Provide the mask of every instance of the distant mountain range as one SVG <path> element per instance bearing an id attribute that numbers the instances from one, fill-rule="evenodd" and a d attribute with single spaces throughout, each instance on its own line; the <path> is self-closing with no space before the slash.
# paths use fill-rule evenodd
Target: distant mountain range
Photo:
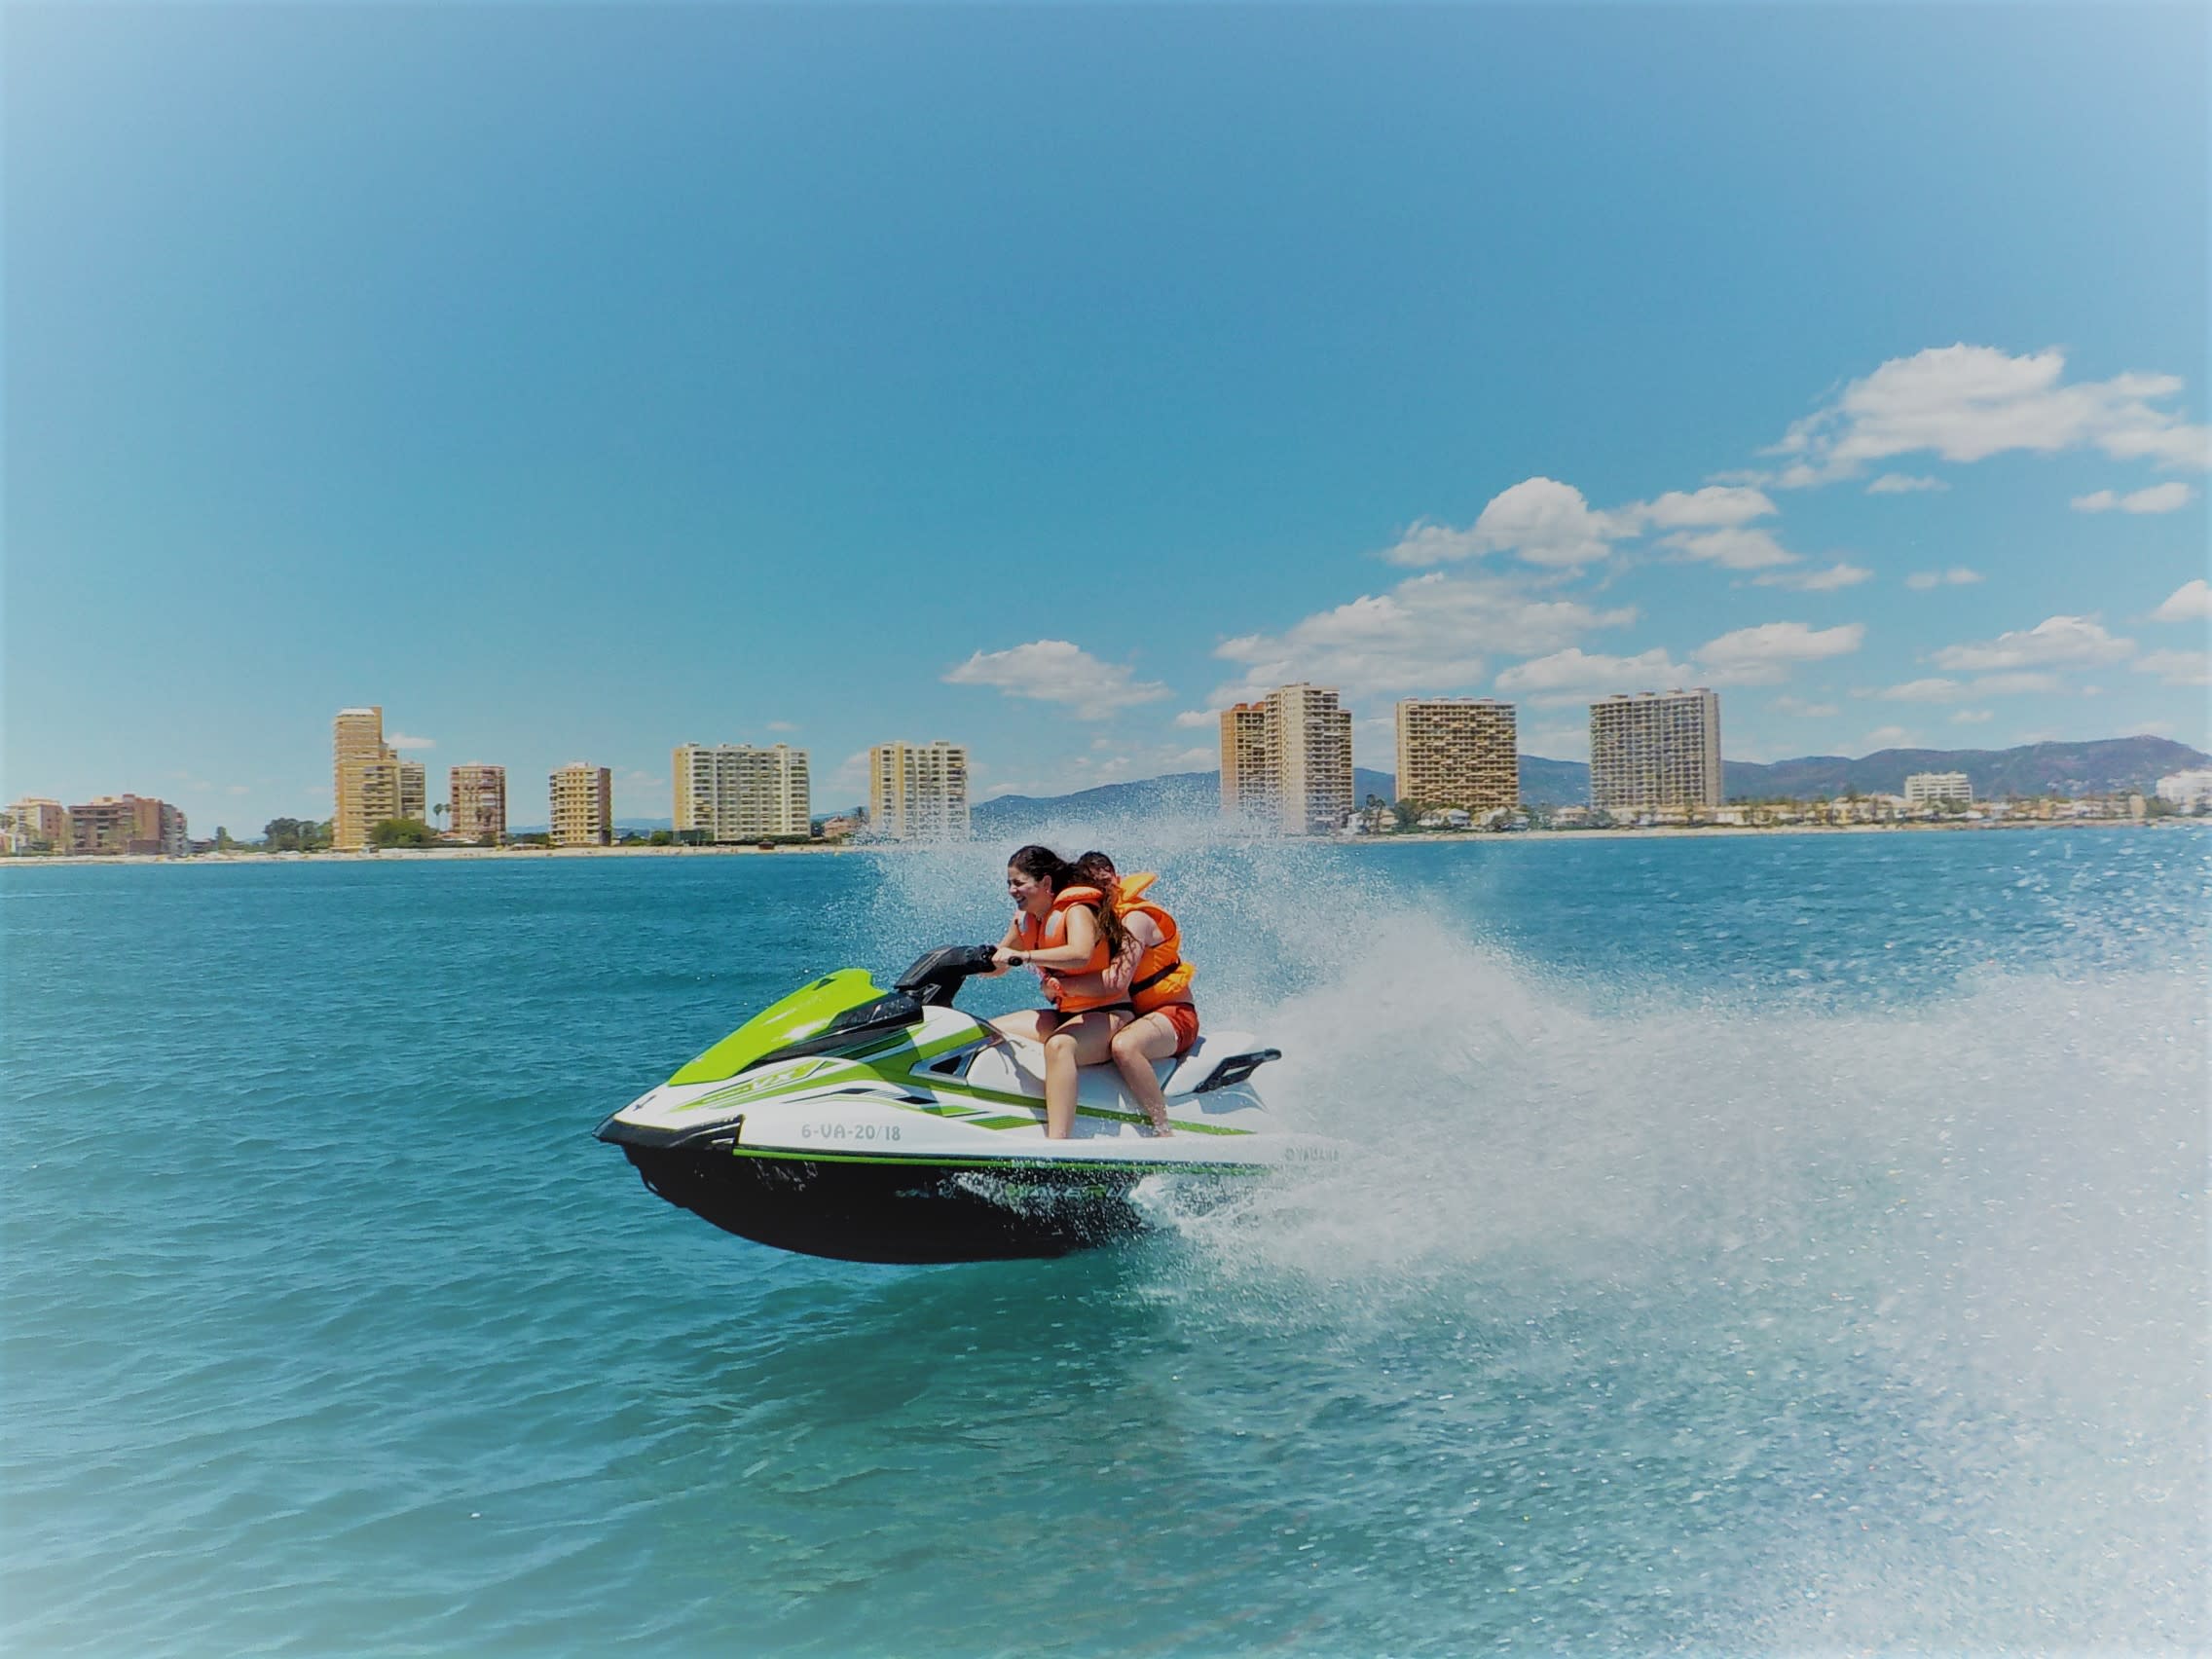
<path id="1" fill-rule="evenodd" d="M 1768 763 L 1723 760 L 1724 792 L 1730 799 L 1901 793 L 1905 776 L 1916 772 L 1965 771 L 1977 798 L 2034 795 L 2077 796 L 2152 789 L 2159 775 L 2212 764 L 2212 756 L 2165 738 L 2139 736 L 2079 743 L 2044 743 L 1998 751 L 1884 750 L 1862 757 L 1813 756 Z M 999 796 L 973 807 L 974 830 L 1001 837 L 1072 822 L 1211 814 L 1219 809 L 1219 773 L 1208 770 L 1098 787 L 1057 797 Z M 1588 802 L 1588 765 L 1524 755 L 1519 761 L 1522 800 L 1530 805 L 1562 806 Z M 1392 775 L 1362 768 L 1354 772 L 1354 796 L 1396 799 Z"/>
<path id="2" fill-rule="evenodd" d="M 1953 771 L 1966 772 L 1976 798 L 2045 795 L 2069 797 L 2128 792 L 2150 793 L 2159 776 L 2212 764 L 2212 756 L 2161 737 L 2136 736 L 2078 743 L 2042 743 L 1996 751 L 1884 750 L 1862 757 L 1815 756 L 1764 764 L 1724 760 L 1724 789 L 1730 798 L 1783 795 L 1803 798 L 1824 794 L 1899 793 L 1908 773 Z"/>

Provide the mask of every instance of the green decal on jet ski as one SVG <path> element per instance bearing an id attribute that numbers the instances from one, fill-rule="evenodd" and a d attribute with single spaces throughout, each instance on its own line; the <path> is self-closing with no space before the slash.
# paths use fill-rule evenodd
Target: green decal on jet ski
<path id="1" fill-rule="evenodd" d="M 1045 1159 L 974 1159 L 961 1157 L 839 1153 L 811 1149 L 745 1148 L 731 1148 L 726 1156 L 739 1162 L 793 1162 L 904 1166 L 927 1170 L 954 1170 L 1002 1175 L 1045 1174 L 1067 1175 L 1071 1167 L 1067 1162 Z M 1188 1161 L 1165 1167 L 1156 1162 L 1099 1160 L 1087 1160 L 1075 1169 L 1080 1173 L 1162 1174 L 1261 1178 L 1273 1173 L 1263 1165 Z"/>
<path id="2" fill-rule="evenodd" d="M 717 1082 L 732 1078 L 755 1061 L 793 1042 L 822 1032 L 837 1015 L 885 996 L 866 970 L 846 969 L 831 973 L 770 1006 L 679 1070 L 669 1081 L 674 1086 Z"/>

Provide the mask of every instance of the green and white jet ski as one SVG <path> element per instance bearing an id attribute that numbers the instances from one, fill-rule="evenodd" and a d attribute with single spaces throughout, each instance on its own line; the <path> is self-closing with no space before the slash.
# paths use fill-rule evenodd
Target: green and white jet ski
<path id="1" fill-rule="evenodd" d="M 1254 1071 L 1280 1053 L 1237 1033 L 1203 1033 L 1186 1056 L 1159 1062 L 1173 1136 L 1155 1136 L 1113 1065 L 1083 1068 L 1074 1134 L 1063 1141 L 1045 1138 L 1041 1046 L 1006 1038 L 951 1004 L 965 979 L 991 967 L 988 946 L 939 948 L 916 961 L 887 992 L 860 969 L 837 970 L 776 1003 L 598 1126 L 598 1138 L 621 1146 L 653 1193 L 738 1235 L 784 1249 L 850 1261 L 927 1263 L 1054 1256 L 1130 1235 L 1148 1225 L 1133 1190 L 1151 1179 L 1172 1182 L 1171 1202 L 1204 1202 L 1285 1166 L 1333 1157 L 1330 1142 L 1277 1131 L 1251 1082 Z"/>

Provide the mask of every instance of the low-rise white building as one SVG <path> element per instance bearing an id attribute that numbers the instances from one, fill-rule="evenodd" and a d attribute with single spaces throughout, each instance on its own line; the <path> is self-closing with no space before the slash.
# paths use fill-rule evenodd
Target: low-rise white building
<path id="1" fill-rule="evenodd" d="M 1903 802 L 1908 805 L 1929 805 L 1948 799 L 1971 805 L 1973 797 L 1969 776 L 1963 772 L 1929 772 L 1909 775 L 1904 782 Z"/>
<path id="2" fill-rule="evenodd" d="M 2212 809 L 2212 768 L 2184 770 L 2159 778 L 2155 785 L 2157 797 L 2183 812 L 2198 812 Z"/>

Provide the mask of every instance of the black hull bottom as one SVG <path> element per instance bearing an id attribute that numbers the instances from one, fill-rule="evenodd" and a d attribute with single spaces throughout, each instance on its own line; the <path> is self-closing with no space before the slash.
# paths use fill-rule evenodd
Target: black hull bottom
<path id="1" fill-rule="evenodd" d="M 876 1263 L 926 1264 L 1053 1257 L 1113 1242 L 1145 1231 L 1149 1223 L 1128 1197 L 1146 1169 L 1025 1165 L 1000 1171 L 951 1168 L 919 1161 L 906 1163 L 770 1159 L 690 1149 L 624 1147 L 651 1191 L 734 1235 L 775 1247 L 826 1258 Z"/>

